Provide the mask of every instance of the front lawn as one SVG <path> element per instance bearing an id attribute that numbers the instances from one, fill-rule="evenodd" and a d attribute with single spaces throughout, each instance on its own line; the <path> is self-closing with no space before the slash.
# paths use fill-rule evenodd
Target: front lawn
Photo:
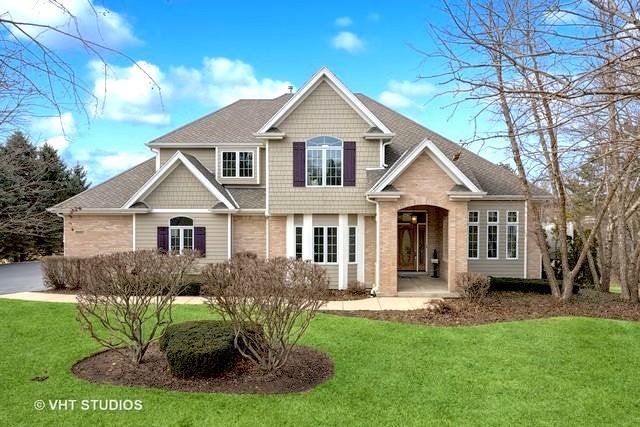
<path id="1" fill-rule="evenodd" d="M 0 382 L 3 392 L 0 407 L 0 425 L 177 425 L 372 425 L 637 425 L 640 421 L 640 381 L 637 374 L 640 349 L 640 324 L 636 322 L 581 318 L 559 318 L 452 328 L 414 325 L 323 315 L 313 322 L 302 343 L 326 351 L 335 361 L 336 377 L 308 393 L 282 396 L 231 395 L 187 393 L 91 384 L 74 377 L 69 371 L 74 362 L 99 349 L 74 320 L 74 305 L 0 300 L 1 331 Z M 142 411 L 102 411 L 33 409 L 37 399 L 137 399 L 142 401 Z M 176 321 L 208 317 L 205 306 L 175 306 Z M 31 381 L 34 376 L 47 376 L 46 381 Z"/>

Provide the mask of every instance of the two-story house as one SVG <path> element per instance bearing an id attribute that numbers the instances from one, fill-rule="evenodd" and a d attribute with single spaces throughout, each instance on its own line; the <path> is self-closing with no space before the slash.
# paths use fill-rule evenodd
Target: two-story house
<path id="1" fill-rule="evenodd" d="M 190 247 L 201 252 L 203 262 L 220 262 L 239 252 L 250 251 L 264 257 L 285 256 L 311 260 L 326 267 L 332 288 L 344 289 L 355 280 L 374 286 L 378 295 L 397 295 L 399 273 L 418 272 L 429 278 L 437 267 L 441 282 L 452 292 L 457 272 L 474 271 L 497 276 L 540 278 L 540 252 L 531 236 L 526 204 L 516 176 L 364 95 L 351 93 L 327 68 L 322 68 L 295 93 L 271 99 L 243 99 L 147 143 L 156 156 L 50 209 L 64 217 L 64 248 L 66 256 L 88 256 L 100 253 L 152 248 L 181 251 Z"/>

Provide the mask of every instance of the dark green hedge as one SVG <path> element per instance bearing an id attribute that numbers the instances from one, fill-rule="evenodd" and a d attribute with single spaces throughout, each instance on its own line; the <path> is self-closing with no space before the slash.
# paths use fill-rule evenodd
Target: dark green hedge
<path id="1" fill-rule="evenodd" d="M 548 280 L 544 279 L 528 279 L 508 277 L 490 277 L 490 291 L 502 291 L 529 292 L 545 294 L 551 294 L 551 289 Z M 579 292 L 579 286 L 574 286 L 574 293 Z"/>
<path id="2" fill-rule="evenodd" d="M 224 321 L 202 320 L 174 324 L 167 327 L 159 342 L 160 348 L 166 355 L 172 373 L 179 377 L 211 377 L 227 369 L 232 363 L 237 355 L 237 351 L 234 347 L 234 333 L 230 324 Z"/>

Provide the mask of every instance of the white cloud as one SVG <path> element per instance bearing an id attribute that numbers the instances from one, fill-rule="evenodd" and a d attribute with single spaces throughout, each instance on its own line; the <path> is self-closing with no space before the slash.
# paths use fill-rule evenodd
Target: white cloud
<path id="1" fill-rule="evenodd" d="M 224 106 L 242 98 L 271 98 L 279 96 L 288 91 L 288 86 L 293 85 L 288 81 L 276 80 L 269 78 L 257 78 L 252 66 L 240 60 L 234 60 L 222 57 L 205 57 L 201 68 L 177 67 L 171 70 L 170 77 L 174 87 L 176 97 L 194 98 L 212 106 Z"/>
<path id="2" fill-rule="evenodd" d="M 123 16 L 103 6 L 94 4 L 94 0 L 59 0 L 55 1 L 43 0 L 0 0 L 0 16 L 13 20 L 49 26 L 111 48 L 139 42 L 134 35 L 130 24 Z M 28 34 L 45 42 L 50 46 L 67 47 L 74 45 L 79 46 L 78 42 L 53 30 L 24 25 L 19 28 Z M 17 29 L 12 29 L 13 33 L 18 37 L 27 37 Z"/>
<path id="3" fill-rule="evenodd" d="M 379 97 L 380 102 L 391 108 L 404 108 L 412 106 L 414 103 L 412 100 L 401 94 L 389 91 L 383 91 Z"/>
<path id="4" fill-rule="evenodd" d="M 98 61 L 94 61 L 89 64 L 94 82 L 94 95 L 98 101 L 96 112 L 96 117 L 118 121 L 160 125 L 169 123 L 170 115 L 164 110 L 163 97 L 170 98 L 172 89 L 171 84 L 165 78 L 159 67 L 145 61 L 139 61 L 127 67 L 107 66 L 105 74 L 104 64 Z M 162 97 L 158 86 L 162 91 Z"/>
<path id="5" fill-rule="evenodd" d="M 365 43 L 355 34 L 351 32 L 346 31 L 342 31 L 335 36 L 332 40 L 332 45 L 337 49 L 342 49 L 347 51 L 351 53 L 355 53 L 364 49 Z"/>
<path id="6" fill-rule="evenodd" d="M 336 18 L 335 23 L 337 26 L 343 27 L 347 27 L 352 25 L 353 23 L 352 19 L 349 17 L 346 16 L 342 17 Z"/>
<path id="7" fill-rule="evenodd" d="M 416 98 L 427 96 L 433 92 L 435 88 L 429 83 L 421 81 L 411 81 L 405 80 L 401 81 L 391 80 L 388 84 L 388 90 L 383 91 L 379 97 L 380 102 L 392 108 L 422 108 L 419 102 L 414 99 Z"/>
<path id="8" fill-rule="evenodd" d="M 76 132 L 76 128 L 74 118 L 72 112 L 65 112 L 59 116 L 34 119 L 31 124 L 31 131 L 37 139 L 41 139 L 43 144 L 46 143 L 60 152 L 66 149 L 71 143 L 71 138 Z"/>
<path id="9" fill-rule="evenodd" d="M 97 167 L 100 168 L 102 173 L 118 173 L 134 166 L 150 158 L 151 157 L 150 153 L 138 152 L 120 152 L 111 154 L 99 155 L 94 159 Z"/>

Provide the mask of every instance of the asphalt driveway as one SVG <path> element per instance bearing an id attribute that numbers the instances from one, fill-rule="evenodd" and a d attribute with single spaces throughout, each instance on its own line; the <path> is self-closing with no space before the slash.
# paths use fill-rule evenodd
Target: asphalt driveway
<path id="1" fill-rule="evenodd" d="M 28 262 L 8 264 L 4 264 L 0 265 L 0 294 L 6 294 L 18 292 L 45 290 L 42 281 L 41 264 L 38 260 L 32 262 Z"/>

